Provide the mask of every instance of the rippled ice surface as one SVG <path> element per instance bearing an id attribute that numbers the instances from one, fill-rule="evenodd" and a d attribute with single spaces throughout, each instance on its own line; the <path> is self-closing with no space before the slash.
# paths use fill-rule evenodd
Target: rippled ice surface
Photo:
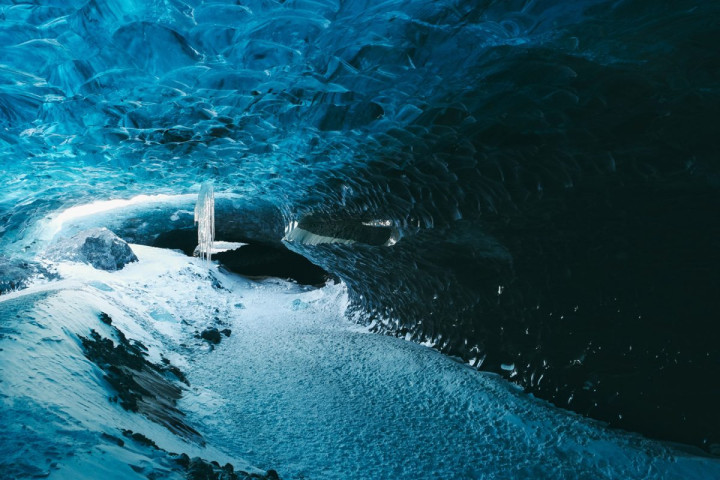
<path id="1" fill-rule="evenodd" d="M 544 478 L 699 478 L 720 474 L 719 461 L 677 456 L 658 444 L 617 431 L 611 431 L 522 394 L 500 378 L 472 370 L 428 348 L 399 339 L 364 333 L 341 317 L 343 292 L 331 286 L 319 291 L 301 292 L 288 285 L 266 284 L 242 293 L 244 307 L 232 321 L 233 335 L 213 353 L 192 358 L 191 383 L 207 385 L 211 391 L 193 406 L 198 419 L 215 426 L 209 438 L 264 468 L 277 468 L 285 478 L 327 479 Z"/>

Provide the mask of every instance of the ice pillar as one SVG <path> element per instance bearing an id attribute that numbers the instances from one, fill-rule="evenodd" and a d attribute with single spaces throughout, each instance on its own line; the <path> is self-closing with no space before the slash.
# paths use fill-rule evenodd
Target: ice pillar
<path id="1" fill-rule="evenodd" d="M 213 185 L 207 181 L 201 185 L 201 187 L 196 205 L 194 219 L 198 226 L 198 252 L 200 257 L 210 262 L 215 234 L 214 201 L 214 194 Z"/>

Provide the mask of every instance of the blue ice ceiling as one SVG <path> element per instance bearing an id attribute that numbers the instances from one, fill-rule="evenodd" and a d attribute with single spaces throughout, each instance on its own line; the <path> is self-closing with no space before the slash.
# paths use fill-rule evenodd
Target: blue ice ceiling
<path id="1" fill-rule="evenodd" d="M 506 179 L 507 160 L 491 158 L 483 167 L 498 172 L 473 179 L 460 209 L 455 182 L 465 167 L 472 169 L 504 141 L 511 143 L 515 156 L 556 157 L 552 143 L 572 148 L 566 155 L 595 144 L 591 168 L 607 171 L 622 160 L 614 150 L 616 105 L 608 104 L 608 94 L 628 99 L 627 122 L 650 100 L 632 92 L 660 81 L 655 115 L 661 120 L 688 102 L 673 97 L 674 88 L 701 106 L 714 80 L 702 63 L 712 57 L 712 6 L 675 6 L 669 13 L 646 2 L 246 2 L 112 1 L 17 2 L 1 8 L 2 152 L 15 187 L 2 198 L 11 204 L 20 200 L 15 193 L 62 187 L 65 198 L 107 196 L 114 192 L 179 191 L 210 177 L 231 189 L 287 203 L 303 202 L 311 207 L 343 199 L 348 193 L 368 186 L 363 170 L 370 161 L 382 161 L 387 171 L 404 171 L 408 163 L 403 150 L 441 143 L 453 144 L 459 160 L 443 158 L 409 169 L 409 180 L 400 178 L 374 194 L 399 196 L 405 204 L 393 207 L 404 221 L 413 215 L 426 225 L 497 206 L 505 192 L 476 184 Z M 521 186 L 523 195 L 573 183 L 577 159 L 553 159 L 557 166 L 531 168 Z M 653 141 L 688 142 L 703 132 L 664 132 L 677 125 L 665 119 Z M 542 153 L 519 148 L 534 135 L 545 135 Z M 689 59 L 679 55 L 674 35 L 694 44 Z M 358 208 L 373 208 L 381 199 L 359 193 Z M 702 160 L 696 151 L 687 158 L 678 158 L 676 168 Z M 413 176 L 432 176 L 422 192 L 414 185 Z M 695 30 L 696 41 L 675 30 L 684 23 Z M 319 198 L 308 198 L 320 180 L 328 187 Z M 625 138 L 621 148 L 638 150 L 638 146 Z"/>
<path id="2" fill-rule="evenodd" d="M 127 198 L 140 194 L 197 192 L 200 182 L 212 180 L 217 192 L 234 193 L 276 209 L 257 211 L 273 231 L 303 219 L 320 233 L 357 231 L 359 224 L 391 225 L 400 241 L 391 248 L 367 241 L 354 244 L 288 245 L 347 282 L 355 302 L 381 330 L 428 342 L 481 368 L 501 372 L 543 398 L 625 428 L 705 447 L 718 440 L 720 387 L 705 382 L 720 375 L 716 327 L 720 190 L 717 113 L 720 109 L 720 6 L 715 2 L 600 1 L 185 1 L 47 1 L 0 5 L 0 234 L 5 255 L 27 256 L 38 252 L 24 250 L 34 222 L 61 208 L 100 199 Z"/>

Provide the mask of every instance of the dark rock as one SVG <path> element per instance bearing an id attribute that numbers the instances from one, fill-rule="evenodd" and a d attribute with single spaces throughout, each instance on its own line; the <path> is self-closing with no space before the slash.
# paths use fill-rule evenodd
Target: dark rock
<path id="1" fill-rule="evenodd" d="M 211 343 L 215 344 L 219 344 L 221 340 L 221 335 L 217 328 L 211 328 L 208 328 L 201 333 L 201 338 Z"/>
<path id="2" fill-rule="evenodd" d="M 168 372 L 175 376 L 176 378 L 184 383 L 189 386 L 189 382 L 187 378 L 183 372 L 177 367 L 171 364 L 167 358 L 163 357 L 162 360 L 163 364 L 163 368 Z"/>
<path id="3" fill-rule="evenodd" d="M 227 328 L 222 330 L 221 329 L 221 333 L 228 337 L 231 335 L 231 330 Z"/>
<path id="4" fill-rule="evenodd" d="M 74 261 L 89 264 L 98 269 L 109 271 L 121 270 L 127 264 L 138 260 L 128 244 L 105 227 L 91 230 L 82 231 L 70 238 L 60 240 L 51 247 L 46 254 L 48 258 L 58 261 Z"/>
<path id="5" fill-rule="evenodd" d="M 108 325 L 111 325 L 112 321 L 111 317 L 107 314 L 105 312 L 101 312 L 99 316 L 99 319 L 104 323 Z"/>
<path id="6" fill-rule="evenodd" d="M 151 480 L 163 478 L 167 478 L 168 469 L 183 474 L 187 480 L 248 480 L 253 479 L 278 480 L 277 473 L 273 470 L 268 471 L 265 475 L 254 473 L 250 473 L 240 470 L 236 471 L 233 465 L 227 462 L 223 467 L 215 460 L 209 461 L 199 457 L 190 458 L 186 453 L 172 453 L 161 448 L 151 439 L 140 433 L 122 429 L 123 436 L 137 444 L 154 450 L 158 452 L 153 455 L 161 468 L 155 469 L 147 465 L 139 466 L 130 465 L 133 470 L 144 475 Z M 123 440 L 103 432 L 102 437 L 121 447 L 126 444 Z"/>
<path id="7" fill-rule="evenodd" d="M 175 462 L 177 463 L 186 469 L 189 467 L 190 463 L 190 459 L 188 455 L 184 453 L 181 453 L 176 459 L 175 457 Z"/>
<path id="8" fill-rule="evenodd" d="M 218 475 L 212 465 L 208 462 L 198 457 L 194 457 L 190 462 L 187 472 L 187 480 L 218 480 Z"/>
<path id="9" fill-rule="evenodd" d="M 276 277 L 293 280 L 304 285 L 324 285 L 331 276 L 326 271 L 311 262 L 303 256 L 289 250 L 285 247 L 265 244 L 250 244 L 231 251 L 221 252 L 213 255 L 213 258 L 230 271 L 244 275 L 258 277 Z"/>
<path id="10" fill-rule="evenodd" d="M 117 393 L 117 401 L 126 410 L 143 414 L 151 420 L 164 426 L 176 434 L 195 441 L 202 441 L 200 434 L 183 421 L 183 413 L 175 407 L 183 391 L 168 374 L 188 383 L 181 371 L 167 362 L 163 365 L 154 364 L 146 360 L 146 347 L 139 342 L 128 340 L 121 331 L 110 325 L 118 340 L 117 346 L 111 339 L 105 338 L 92 329 L 89 337 L 79 336 L 86 357 L 95 363 L 105 374 L 103 378 L 110 384 Z M 104 315 L 111 322 L 110 317 L 103 313 L 100 318 Z"/>
<path id="11" fill-rule="evenodd" d="M 121 439 L 112 435 L 110 435 L 106 433 L 102 433 L 101 437 L 104 439 L 108 440 L 115 444 L 119 446 L 124 446 L 125 442 Z"/>
<path id="12" fill-rule="evenodd" d="M 225 289 L 221 283 L 214 275 L 210 274 L 211 282 L 212 287 L 217 290 L 225 290 Z"/>
<path id="13" fill-rule="evenodd" d="M 27 287 L 29 282 L 34 278 L 57 279 L 58 275 L 49 271 L 39 263 L 22 260 L 15 260 L 0 256 L 0 295 L 9 291 L 22 289 Z"/>
<path id="14" fill-rule="evenodd" d="M 189 480 L 247 480 L 252 479 L 279 480 L 278 474 L 274 470 L 270 470 L 264 475 L 239 471 L 236 472 L 233 466 L 229 463 L 221 467 L 217 461 L 209 461 L 196 457 L 191 460 L 184 453 L 180 458 L 176 458 L 175 462 L 185 467 L 186 471 L 186 478 Z"/>
<path id="15" fill-rule="evenodd" d="M 130 438 L 136 442 L 140 444 L 157 450 L 161 450 L 154 441 L 150 439 L 144 435 L 140 433 L 134 432 L 130 430 L 122 430 L 124 437 Z"/>

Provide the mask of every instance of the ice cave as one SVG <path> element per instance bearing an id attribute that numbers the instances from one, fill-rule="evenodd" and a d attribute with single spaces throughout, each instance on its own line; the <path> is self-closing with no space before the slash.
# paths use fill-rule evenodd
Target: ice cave
<path id="1" fill-rule="evenodd" d="M 0 479 L 135 480 L 720 479 L 720 2 L 633 0 L 4 0 L 0 2 Z"/>

